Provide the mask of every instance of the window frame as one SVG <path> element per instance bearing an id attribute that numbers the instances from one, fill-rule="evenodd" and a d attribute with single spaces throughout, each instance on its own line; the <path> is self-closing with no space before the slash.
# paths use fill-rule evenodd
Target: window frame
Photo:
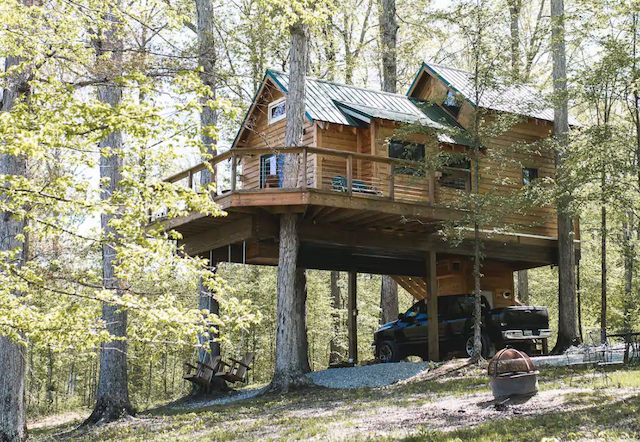
<path id="1" fill-rule="evenodd" d="M 446 98 L 442 102 L 442 107 L 452 115 L 456 118 L 460 115 L 464 101 L 452 90 L 448 88 Z"/>
<path id="2" fill-rule="evenodd" d="M 286 97 L 282 97 L 268 104 L 268 124 L 272 124 L 280 121 L 286 118 L 288 109 L 287 110 Z M 272 110 L 276 107 L 285 102 L 285 112 L 277 117 L 272 117 Z"/>
<path id="3" fill-rule="evenodd" d="M 424 144 L 390 139 L 388 142 L 388 157 L 390 158 L 410 161 L 423 162 L 426 156 L 426 147 Z M 407 152 L 406 147 L 411 146 L 416 147 L 420 157 L 421 152 L 421 158 L 416 159 L 391 156 L 391 150 L 393 144 L 402 146 L 405 152 Z M 407 166 L 401 165 L 394 165 L 394 175 L 406 175 L 420 177 L 424 177 L 424 171 Z"/>
<path id="4" fill-rule="evenodd" d="M 523 167 L 522 170 L 522 185 L 524 186 L 531 185 L 536 180 L 539 178 L 539 168 L 535 167 Z M 535 171 L 534 176 L 532 177 L 530 173 L 534 171 Z M 527 171 L 527 174 L 525 178 L 525 175 L 525 171 Z"/>

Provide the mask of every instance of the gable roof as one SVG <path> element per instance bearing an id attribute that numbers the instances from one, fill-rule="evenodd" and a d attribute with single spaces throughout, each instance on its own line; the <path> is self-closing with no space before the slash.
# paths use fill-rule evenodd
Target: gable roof
<path id="1" fill-rule="evenodd" d="M 499 84 L 486 88 L 481 97 L 479 103 L 474 103 L 475 90 L 472 73 L 466 71 L 432 63 L 423 62 L 422 67 L 406 95 L 410 95 L 414 87 L 424 70 L 441 80 L 454 91 L 459 93 L 474 106 L 478 105 L 483 108 L 521 115 L 548 121 L 554 121 L 554 110 L 542 94 L 531 87 L 526 85 L 515 85 Z M 568 123 L 577 127 L 579 122 L 570 116 Z"/>
<path id="2" fill-rule="evenodd" d="M 383 92 L 306 77 L 306 97 L 305 104 L 307 117 L 312 120 L 358 127 L 366 126 L 371 118 L 376 118 L 403 123 L 419 123 L 439 130 L 450 129 L 462 129 L 460 125 L 450 116 L 436 105 L 404 95 Z M 286 93 L 288 89 L 289 77 L 287 73 L 267 69 L 267 75 Z M 469 141 L 464 136 L 456 134 L 452 136 L 438 132 L 440 141 L 455 144 L 470 145 Z"/>

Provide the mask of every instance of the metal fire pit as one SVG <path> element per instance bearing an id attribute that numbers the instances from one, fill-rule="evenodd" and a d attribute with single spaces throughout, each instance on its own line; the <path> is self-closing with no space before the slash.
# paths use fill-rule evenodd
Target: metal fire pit
<path id="1" fill-rule="evenodd" d="M 521 351 L 510 348 L 506 348 L 499 351 L 490 362 L 488 368 L 488 374 L 490 378 L 490 384 L 495 398 L 501 398 L 524 395 L 534 395 L 538 390 L 538 373 L 533 363 L 527 354 Z"/>

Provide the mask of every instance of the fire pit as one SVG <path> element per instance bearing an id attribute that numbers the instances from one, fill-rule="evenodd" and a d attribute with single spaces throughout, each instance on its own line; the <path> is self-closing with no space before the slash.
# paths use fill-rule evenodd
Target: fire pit
<path id="1" fill-rule="evenodd" d="M 521 351 L 510 348 L 506 348 L 499 351 L 489 363 L 488 370 L 488 374 L 490 378 L 490 384 L 495 398 L 502 398 L 523 395 L 534 395 L 538 390 L 538 376 L 539 372 L 535 370 L 535 366 L 527 354 Z"/>

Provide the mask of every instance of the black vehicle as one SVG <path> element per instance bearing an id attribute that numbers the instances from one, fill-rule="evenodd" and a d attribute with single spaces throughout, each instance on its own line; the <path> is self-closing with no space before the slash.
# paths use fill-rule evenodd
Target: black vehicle
<path id="1" fill-rule="evenodd" d="M 492 356 L 495 351 L 508 345 L 531 354 L 542 340 L 551 336 L 548 319 L 547 307 L 518 306 L 490 309 L 486 297 L 482 296 L 482 353 L 485 358 Z M 374 335 L 374 350 L 377 357 L 386 362 L 397 362 L 409 356 L 419 356 L 427 360 L 428 350 L 428 331 L 427 308 L 425 301 L 419 301 L 405 313 L 399 315 L 398 320 L 383 325 Z M 449 353 L 463 353 L 469 356 L 473 355 L 473 323 L 474 295 L 450 295 L 438 297 L 438 313 L 440 352 L 442 359 Z"/>

